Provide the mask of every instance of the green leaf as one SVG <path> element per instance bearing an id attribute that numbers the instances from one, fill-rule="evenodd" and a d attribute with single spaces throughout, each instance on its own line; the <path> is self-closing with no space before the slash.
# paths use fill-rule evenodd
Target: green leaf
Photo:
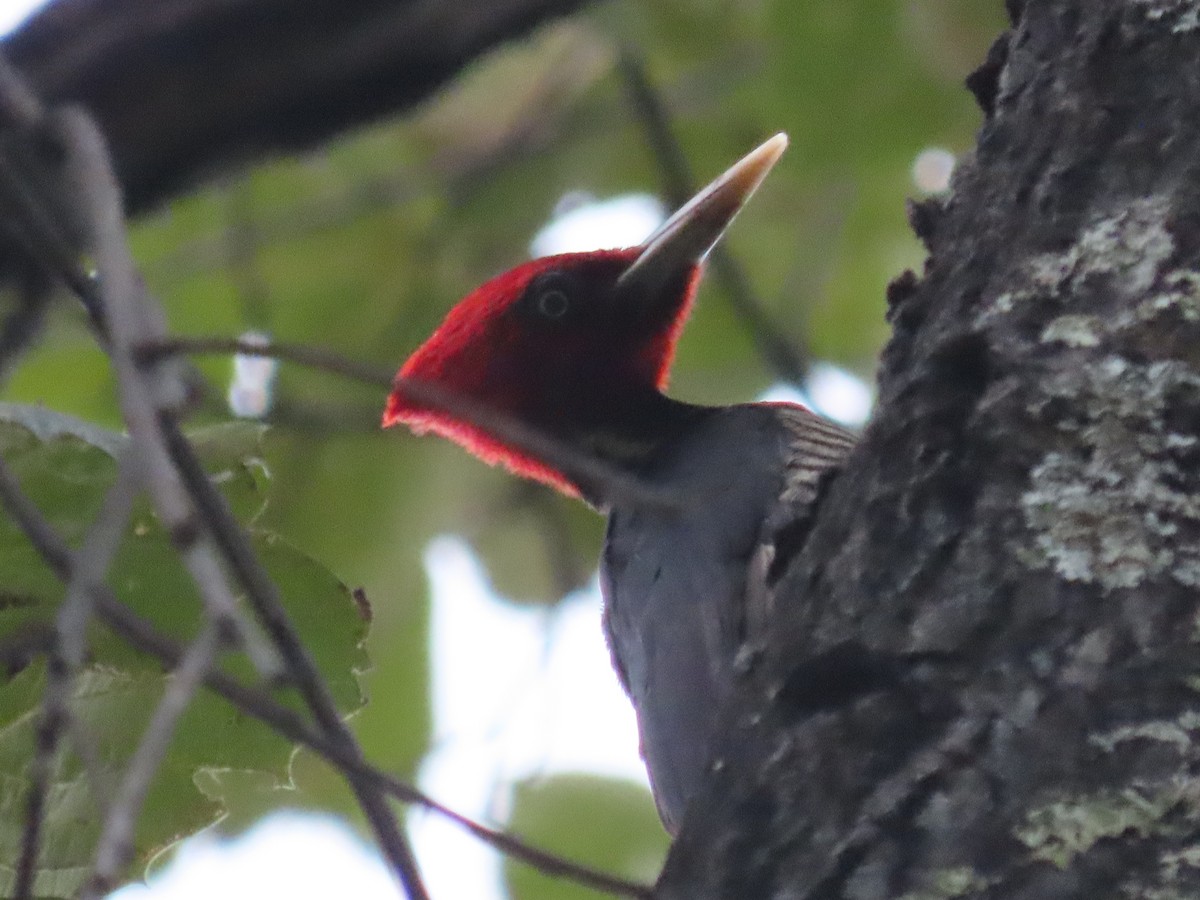
<path id="1" fill-rule="evenodd" d="M 223 773 L 238 772 L 260 785 L 288 786 L 292 745 L 210 693 L 196 695 L 180 722 L 168 754 L 150 790 L 134 836 L 137 869 L 170 844 L 211 823 L 223 814 Z M 76 544 L 86 532 L 116 474 L 113 456 L 125 444 L 125 437 L 43 409 L 5 404 L 0 405 L 0 451 L 27 493 L 59 532 Z M 279 588 L 283 602 L 341 709 L 349 712 L 363 704 L 356 675 L 368 665 L 362 646 L 368 626 L 347 589 L 321 564 L 273 534 L 254 532 L 253 546 Z M 160 663 L 133 650 L 98 624 L 90 631 L 88 663 L 74 683 L 72 710 L 91 740 L 107 789 L 116 784 L 162 694 L 167 678 Z M 145 502 L 141 501 L 107 579 L 121 602 L 181 641 L 191 640 L 201 620 L 198 595 L 170 540 Z M 90 778 L 76 752 L 65 741 L 53 761 L 35 894 L 44 897 L 76 896 L 88 869 L 102 817 Z M 0 897 L 12 891 L 21 844 L 30 773 L 46 677 L 45 663 L 37 660 L 0 679 Z M 5 516 L 0 524 L 0 640 L 18 636 L 26 628 L 51 626 L 65 591 L 14 522 Z M 235 423 L 204 429 L 190 436 L 210 475 L 244 519 L 258 514 L 264 504 L 265 470 L 261 460 L 262 425 Z M 250 664 L 239 654 L 229 653 L 222 663 L 227 672 L 251 676 Z M 279 698 L 296 707 L 300 701 L 286 691 Z"/>
<path id="2" fill-rule="evenodd" d="M 262 423 L 242 420 L 212 425 L 190 431 L 187 436 L 201 459 L 213 482 L 219 487 L 241 522 L 255 521 L 266 507 L 266 492 L 270 474 L 264 456 L 262 444 L 268 428 Z"/>
<path id="3" fill-rule="evenodd" d="M 4 430 L 4 434 L 17 441 L 22 440 L 21 431 L 27 432 L 44 444 L 58 437 L 73 437 L 84 443 L 102 450 L 108 455 L 114 457 L 129 442 L 125 436 L 83 420 L 40 406 L 4 402 L 0 402 L 0 422 L 18 427 Z"/>

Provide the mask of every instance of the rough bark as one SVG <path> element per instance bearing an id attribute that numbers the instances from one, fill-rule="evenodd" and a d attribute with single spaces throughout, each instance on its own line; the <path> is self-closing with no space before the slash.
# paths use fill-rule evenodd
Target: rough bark
<path id="1" fill-rule="evenodd" d="M 1031 0 L 1009 5 L 1014 22 L 970 84 L 986 114 L 975 154 L 960 167 L 951 199 L 916 207 L 912 220 L 930 249 L 925 273 L 896 281 L 889 297 L 894 334 L 881 362 L 879 411 L 844 473 L 827 487 L 818 521 L 782 577 L 785 612 L 729 716 L 732 725 L 705 798 L 692 810 L 659 884 L 662 897 L 915 898 L 1200 897 L 1200 75 L 1200 6 L 1193 0 Z"/>
<path id="2" fill-rule="evenodd" d="M 311 146 L 347 127 L 414 105 L 490 46 L 582 5 L 583 0 L 138 0 L 57 0 L 2 43 L 2 49 L 46 102 L 80 101 L 97 117 L 109 142 L 130 211 L 140 211 L 216 172 L 252 157 Z"/>

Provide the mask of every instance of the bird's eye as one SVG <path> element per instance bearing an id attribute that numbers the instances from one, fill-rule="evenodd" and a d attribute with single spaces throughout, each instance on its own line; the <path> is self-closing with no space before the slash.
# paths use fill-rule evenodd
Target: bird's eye
<path id="1" fill-rule="evenodd" d="M 553 288 L 549 288 L 539 293 L 537 300 L 537 308 L 539 313 L 547 318 L 555 320 L 561 319 L 568 311 L 571 302 L 564 291 Z"/>

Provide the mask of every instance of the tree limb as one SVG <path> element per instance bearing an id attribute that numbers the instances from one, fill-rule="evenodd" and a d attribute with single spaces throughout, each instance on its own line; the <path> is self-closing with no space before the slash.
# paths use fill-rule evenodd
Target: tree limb
<path id="1" fill-rule="evenodd" d="M 448 4 L 434 0 L 311 0 L 299 6 L 292 0 L 162 0 L 148 5 L 138 0 L 55 0 L 5 40 L 2 51 L 27 75 L 34 92 L 47 103 L 80 102 L 94 114 L 108 141 L 131 214 L 137 214 L 213 173 L 264 154 L 293 152 L 317 145 L 335 133 L 415 105 L 488 48 L 580 7 L 584 0 L 472 0 Z"/>

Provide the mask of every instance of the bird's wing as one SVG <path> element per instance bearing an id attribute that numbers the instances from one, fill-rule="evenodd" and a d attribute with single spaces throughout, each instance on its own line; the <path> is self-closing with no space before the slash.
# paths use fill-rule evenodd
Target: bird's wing
<path id="1" fill-rule="evenodd" d="M 746 587 L 744 635 L 754 645 L 771 621 L 775 582 L 782 566 L 804 543 L 810 530 L 822 479 L 840 468 L 858 440 L 856 434 L 799 406 L 781 405 L 775 410 L 784 427 L 787 443 L 785 450 L 785 474 L 782 492 L 775 506 L 764 522 L 757 549 L 749 567 Z"/>
<path id="2" fill-rule="evenodd" d="M 859 438 L 854 433 L 799 406 L 780 406 L 777 411 L 789 437 L 787 451 L 785 485 L 779 504 L 791 513 L 790 517 L 810 514 L 820 479 L 828 470 L 839 468 Z"/>

